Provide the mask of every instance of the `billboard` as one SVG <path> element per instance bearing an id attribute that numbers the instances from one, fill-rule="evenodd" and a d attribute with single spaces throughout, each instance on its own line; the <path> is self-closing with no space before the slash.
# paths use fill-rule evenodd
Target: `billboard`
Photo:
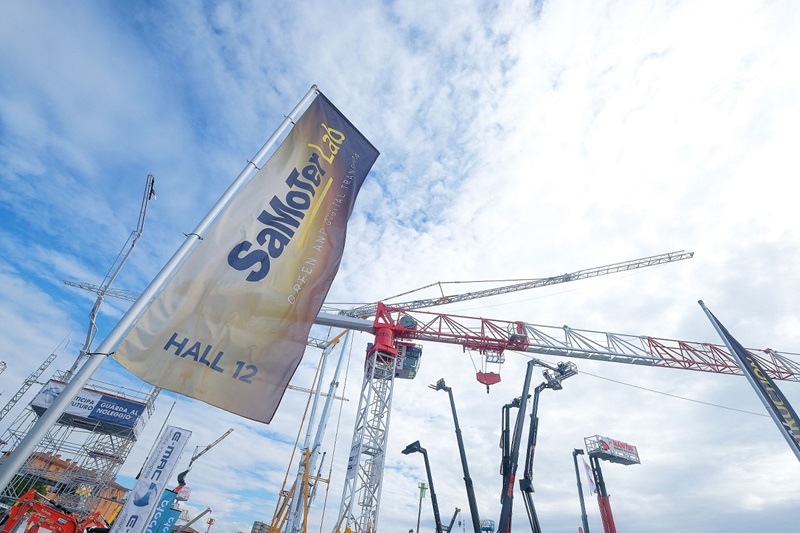
<path id="1" fill-rule="evenodd" d="M 618 463 L 627 465 L 636 464 L 640 464 L 638 452 L 636 447 L 620 441 L 606 437 L 596 435 L 594 436 L 585 438 L 586 449 L 588 454 L 614 463 Z"/>
<path id="2" fill-rule="evenodd" d="M 78 427 L 92 427 L 108 434 L 138 437 L 145 425 L 148 415 L 145 403 L 135 401 L 93 390 L 84 387 L 75 397 L 59 420 L 60 424 Z M 67 385 L 63 382 L 50 379 L 31 403 L 32 409 L 40 416 L 50 407 Z"/>

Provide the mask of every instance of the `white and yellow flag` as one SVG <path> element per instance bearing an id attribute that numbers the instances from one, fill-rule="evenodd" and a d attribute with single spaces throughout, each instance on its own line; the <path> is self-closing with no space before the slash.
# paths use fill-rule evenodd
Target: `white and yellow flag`
<path id="1" fill-rule="evenodd" d="M 123 366 L 150 384 L 191 397 L 265 424 L 271 420 L 304 351 L 308 335 L 339 266 L 345 242 L 346 225 L 360 187 L 379 153 L 322 93 L 318 95 L 268 162 L 231 202 L 156 299 L 140 317 L 117 348 L 114 357 Z"/>

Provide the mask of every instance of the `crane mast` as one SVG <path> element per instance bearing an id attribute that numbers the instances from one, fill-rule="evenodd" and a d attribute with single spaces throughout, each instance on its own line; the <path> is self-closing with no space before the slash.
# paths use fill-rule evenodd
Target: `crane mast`
<path id="1" fill-rule="evenodd" d="M 29 375 L 20 388 L 4 407 L 0 411 L 0 420 L 2 420 L 13 408 L 31 387 L 36 384 L 38 379 L 55 359 L 56 359 L 58 355 L 55 351 L 50 354 L 40 366 Z M 70 340 L 66 339 L 62 342 L 65 350 L 68 345 Z"/>
<path id="2" fill-rule="evenodd" d="M 398 351 L 390 328 L 384 328 L 380 333 L 376 332 L 376 343 L 368 349 L 365 373 L 359 398 L 359 404 L 350 451 L 338 522 L 335 530 L 362 533 L 376 531 L 384 465 L 395 376 L 396 359 Z"/>

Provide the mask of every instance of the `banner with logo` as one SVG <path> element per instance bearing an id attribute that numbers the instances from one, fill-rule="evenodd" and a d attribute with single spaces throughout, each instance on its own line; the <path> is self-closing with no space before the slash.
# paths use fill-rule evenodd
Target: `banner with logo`
<path id="1" fill-rule="evenodd" d="M 161 498 L 156 506 L 148 523 L 145 533 L 156 533 L 160 531 L 161 525 L 165 519 L 173 503 L 176 501 L 177 493 L 169 489 L 165 489 L 162 494 Z"/>
<path id="2" fill-rule="evenodd" d="M 263 168 L 233 199 L 167 285 L 129 331 L 115 352 L 115 358 L 127 369 L 150 384 L 189 396 L 248 418 L 268 423 L 272 418 L 306 347 L 307 337 L 340 264 L 345 241 L 346 225 L 361 185 L 379 153 L 323 94 L 319 94 Z"/>
<path id="3" fill-rule="evenodd" d="M 142 533 L 148 525 L 150 517 L 159 503 L 163 501 L 162 495 L 171 475 L 188 440 L 191 435 L 190 431 L 171 426 L 167 426 L 161 436 L 146 462 L 133 489 L 113 525 L 110 533 Z"/>
<path id="4" fill-rule="evenodd" d="M 132 401 L 118 396 L 113 396 L 94 390 L 84 388 L 74 398 L 59 420 L 60 424 L 85 427 L 87 419 L 94 422 L 98 431 L 106 433 L 127 436 L 131 435 L 138 437 L 144 427 L 148 417 L 145 403 Z M 32 409 L 40 416 L 49 408 L 67 385 L 61 381 L 49 380 L 31 403 Z"/>
<path id="5" fill-rule="evenodd" d="M 165 516 L 158 529 L 157 533 L 172 533 L 174 527 L 180 515 L 180 510 L 170 508 L 165 512 Z"/>
<path id="6" fill-rule="evenodd" d="M 737 341 L 702 302 L 700 304 L 715 327 L 735 360 L 755 391 L 797 458 L 800 460 L 800 419 L 784 394 L 767 374 L 759 361 Z"/>

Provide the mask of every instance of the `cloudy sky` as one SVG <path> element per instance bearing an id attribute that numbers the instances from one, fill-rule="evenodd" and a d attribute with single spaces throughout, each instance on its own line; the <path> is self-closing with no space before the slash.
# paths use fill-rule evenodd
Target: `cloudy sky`
<path id="1" fill-rule="evenodd" d="M 313 83 L 317 85 L 382 153 L 356 201 L 341 267 L 327 298 L 333 308 L 381 299 L 438 281 L 539 278 L 680 249 L 696 252 L 690 261 L 450 306 L 442 312 L 690 341 L 721 342 L 696 301 L 702 299 L 744 346 L 800 353 L 799 281 L 800 233 L 796 219 L 797 125 L 800 120 L 800 11 L 794 2 L 633 1 L 433 2 L 158 2 L 54 3 L 7 0 L 0 7 L 0 358 L 9 366 L 0 378 L 3 405 L 65 336 L 74 339 L 52 368 L 68 369 L 83 338 L 95 295 L 62 284 L 65 279 L 99 284 L 136 223 L 147 173 L 155 174 L 158 199 L 150 204 L 143 237 L 114 287 L 140 292 Z M 566 381 L 563 390 L 542 392 L 534 478 L 536 508 L 545 531 L 576 531 L 581 521 L 571 454 L 590 435 L 606 435 L 638 446 L 641 466 L 602 465 L 619 531 L 796 531 L 800 498 L 800 465 L 743 377 L 575 360 L 581 374 Z M 381 503 L 381 531 L 415 529 L 423 457 L 400 455 L 406 445 L 418 439 L 429 452 L 442 517 L 448 520 L 456 506 L 469 516 L 448 398 L 426 387 L 443 377 L 453 388 L 481 517 L 499 519 L 499 409 L 521 393 L 526 355 L 510 353 L 490 394 L 474 378 L 479 361 L 457 347 L 427 343 L 419 376 L 396 385 Z M 204 446 L 232 427 L 235 432 L 196 463 L 191 475 L 190 515 L 211 506 L 216 533 L 248 532 L 254 520 L 270 521 L 300 426 L 306 396 L 289 390 L 271 425 L 251 422 L 193 400 L 162 392 L 153 418 L 122 469 L 120 482 L 130 486 L 164 421 L 194 431 L 189 447 Z M 328 493 L 321 488 L 313 507 L 310 530 L 330 531 L 338 512 L 369 334 L 357 334 L 345 352 L 349 371 L 339 390 L 347 399 L 331 418 L 325 446 L 333 460 Z M 292 384 L 310 388 L 320 351 L 309 347 Z M 101 312 L 99 339 L 109 331 L 129 303 L 108 299 Z M 111 360 L 96 375 L 104 381 L 146 387 Z M 602 529 L 596 499 L 586 496 L 590 530 Z M 787 397 L 800 407 L 798 383 L 780 382 Z M 434 528 L 430 501 L 422 505 L 422 531 Z M 515 529 L 526 529 L 524 507 L 516 496 Z M 446 285 L 451 293 L 486 285 Z M 22 410 L 23 402 L 0 425 L 0 431 Z"/>

